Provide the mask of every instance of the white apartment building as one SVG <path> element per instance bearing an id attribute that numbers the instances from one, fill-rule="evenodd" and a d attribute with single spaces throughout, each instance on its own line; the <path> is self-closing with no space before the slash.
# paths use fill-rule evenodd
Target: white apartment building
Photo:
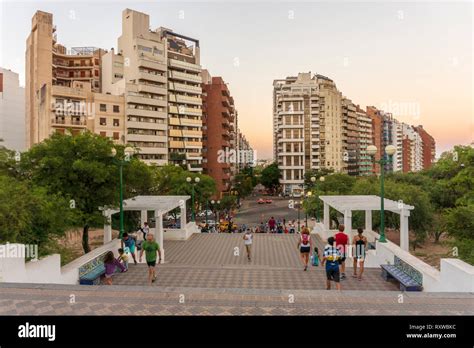
<path id="1" fill-rule="evenodd" d="M 356 112 L 358 127 L 358 141 L 357 160 L 359 175 L 372 175 L 372 157 L 367 152 L 367 146 L 372 145 L 372 121 L 370 117 L 361 109 L 357 108 Z"/>
<path id="2" fill-rule="evenodd" d="M 409 155 L 410 153 L 409 160 L 410 167 L 409 171 L 415 172 L 423 170 L 423 142 L 419 133 L 415 130 L 413 126 L 403 123 L 402 125 L 403 137 L 409 139 L 410 148 Z"/>
<path id="3" fill-rule="evenodd" d="M 282 175 L 280 181 L 285 194 L 299 193 L 303 191 L 304 175 L 307 170 L 324 168 L 333 168 L 337 171 L 342 171 L 344 167 L 343 154 L 341 93 L 337 90 L 334 82 L 326 77 L 319 75 L 311 76 L 311 72 L 306 73 L 299 73 L 298 76 L 274 81 L 273 88 L 274 157 L 277 161 Z"/>
<path id="4" fill-rule="evenodd" d="M 395 172 L 404 170 L 403 169 L 403 123 L 402 123 L 395 119 L 393 119 L 392 123 L 392 127 L 391 129 L 392 133 L 391 140 L 392 138 L 392 143 L 396 148 L 396 153 L 392 157 L 392 164 L 394 173 Z"/>
<path id="5" fill-rule="evenodd" d="M 10 150 L 21 151 L 26 150 L 25 129 L 25 88 L 19 85 L 19 75 L 11 70 L 0 68 L 0 140 L 1 138 L 0 146 L 4 146 Z"/>

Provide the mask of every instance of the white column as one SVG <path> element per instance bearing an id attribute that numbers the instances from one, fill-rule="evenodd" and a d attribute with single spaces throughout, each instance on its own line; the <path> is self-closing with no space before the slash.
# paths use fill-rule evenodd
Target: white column
<path id="1" fill-rule="evenodd" d="M 372 211 L 370 210 L 365 210 L 365 231 L 372 231 Z"/>
<path id="2" fill-rule="evenodd" d="M 344 213 L 344 219 L 345 233 L 348 235 L 350 243 L 352 240 L 352 211 L 350 210 L 346 210 Z"/>
<path id="3" fill-rule="evenodd" d="M 147 210 L 141 210 L 141 215 L 140 222 L 142 227 L 144 224 L 145 221 L 146 223 L 148 218 L 147 214 Z"/>
<path id="4" fill-rule="evenodd" d="M 329 206 L 325 201 L 324 203 L 324 212 L 323 217 L 324 229 L 327 231 L 331 230 L 330 229 L 330 215 L 329 210 L 330 212 Z"/>
<path id="5" fill-rule="evenodd" d="M 406 251 L 409 251 L 409 226 L 408 222 L 410 214 L 410 211 L 408 210 L 401 209 L 400 214 L 400 248 L 401 248 Z"/>
<path id="6" fill-rule="evenodd" d="M 181 205 L 180 210 L 180 229 L 185 230 L 186 228 L 186 205 L 185 203 Z"/>
<path id="7" fill-rule="evenodd" d="M 102 211 L 104 218 L 105 216 L 104 231 L 104 245 L 112 240 L 112 235 L 111 216 L 112 212 L 108 209 Z"/>
<path id="8" fill-rule="evenodd" d="M 164 258 L 163 237 L 163 232 L 164 234 L 163 227 L 163 217 L 161 213 L 157 210 L 155 210 L 155 239 L 158 244 L 159 244 L 161 253 L 162 261 L 163 262 L 164 262 Z"/>

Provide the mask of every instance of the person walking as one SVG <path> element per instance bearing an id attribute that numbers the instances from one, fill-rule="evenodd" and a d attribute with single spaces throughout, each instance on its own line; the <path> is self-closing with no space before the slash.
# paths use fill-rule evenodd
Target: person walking
<path id="1" fill-rule="evenodd" d="M 156 279 L 156 272 L 155 268 L 156 264 L 157 254 L 159 255 L 158 264 L 161 263 L 161 253 L 159 244 L 154 240 L 154 236 L 152 233 L 148 233 L 147 240 L 143 243 L 141 252 L 140 250 L 139 260 L 141 263 L 143 253 L 145 252 L 145 256 L 148 268 L 148 279 L 150 286 Z"/>
<path id="2" fill-rule="evenodd" d="M 133 260 L 134 260 L 134 264 L 137 264 L 135 253 L 135 249 L 136 245 L 135 239 L 130 236 L 129 236 L 127 232 L 126 231 L 123 235 L 121 242 L 121 248 L 124 249 L 124 247 L 128 248 L 129 251 L 132 256 Z"/>
<path id="3" fill-rule="evenodd" d="M 355 247 L 355 251 L 353 261 L 353 277 L 358 279 L 359 281 L 362 280 L 362 275 L 364 271 L 364 265 L 366 250 L 367 242 L 367 238 L 363 234 L 363 229 L 358 227 L 358 235 L 354 236 L 352 243 Z M 357 274 L 357 265 L 359 265 L 359 274 Z"/>
<path id="4" fill-rule="evenodd" d="M 251 252 L 253 240 L 253 236 L 252 232 L 250 228 L 248 228 L 245 233 L 243 237 L 249 263 L 251 260 Z"/>
<path id="5" fill-rule="evenodd" d="M 327 241 L 329 243 L 325 247 L 321 264 L 323 267 L 324 265 L 326 269 L 327 285 L 327 290 L 331 290 L 331 281 L 335 281 L 337 290 L 341 290 L 340 281 L 339 259 L 342 257 L 338 248 L 334 246 L 335 242 L 335 237 L 329 237 Z"/>
<path id="6" fill-rule="evenodd" d="M 142 231 L 143 236 L 143 240 L 146 240 L 146 237 L 149 232 L 149 227 L 148 222 L 145 221 L 143 225 L 144 226 L 140 228 L 141 233 Z"/>
<path id="7" fill-rule="evenodd" d="M 301 260 L 302 262 L 304 267 L 304 271 L 306 271 L 308 266 L 309 258 L 310 253 L 312 244 L 309 229 L 305 228 L 304 228 L 301 233 L 298 244 L 298 248 L 300 252 Z"/>
<path id="8" fill-rule="evenodd" d="M 334 235 L 335 239 L 336 247 L 339 251 L 341 256 L 340 261 L 340 279 L 342 280 L 346 279 L 345 270 L 345 262 L 347 253 L 348 235 L 343 231 L 345 230 L 345 226 L 341 224 L 338 228 L 339 232 Z"/>
<path id="9" fill-rule="evenodd" d="M 117 259 L 116 260 L 112 251 L 108 251 L 105 256 L 103 261 L 105 269 L 105 284 L 108 285 L 112 285 L 112 276 L 115 274 L 117 266 L 121 271 L 122 272 L 127 272 L 127 270 L 124 265 L 122 265 Z"/>

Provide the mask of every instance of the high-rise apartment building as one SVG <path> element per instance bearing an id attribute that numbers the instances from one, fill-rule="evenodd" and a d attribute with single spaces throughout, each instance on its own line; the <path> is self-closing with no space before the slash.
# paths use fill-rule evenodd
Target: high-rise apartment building
<path id="1" fill-rule="evenodd" d="M 203 83 L 202 87 L 203 91 L 202 95 L 203 101 L 203 145 L 205 149 L 203 156 L 203 171 L 215 179 L 220 197 L 231 190 L 232 171 L 232 167 L 236 167 L 239 159 L 238 152 L 238 148 L 232 140 L 238 138 L 234 126 L 236 115 L 234 101 L 226 84 L 221 77 L 211 77 L 207 71 L 203 71 Z"/>
<path id="2" fill-rule="evenodd" d="M 377 147 L 377 151 L 374 156 L 373 169 L 372 168 L 373 173 L 380 173 L 380 166 L 374 162 L 381 160 L 381 155 L 384 148 L 383 144 L 383 112 L 375 107 L 373 106 L 366 106 L 366 112 L 367 116 L 371 119 L 372 123 L 372 144 Z"/>
<path id="3" fill-rule="evenodd" d="M 9 149 L 17 151 L 22 151 L 26 149 L 25 132 L 25 89 L 19 85 L 19 75 L 12 71 L 6 69 L 0 68 L 0 146 L 4 146 Z"/>
<path id="4" fill-rule="evenodd" d="M 106 51 L 98 48 L 88 47 L 77 47 L 67 51 L 65 47 L 57 43 L 56 28 L 53 24 L 53 15 L 38 10 L 32 19 L 32 30 L 27 40 L 26 57 L 26 139 L 28 148 L 44 140 L 55 132 L 76 134 L 87 129 L 111 138 L 118 142 L 123 140 L 124 126 L 124 98 L 120 95 L 101 95 L 101 58 Z"/>
<path id="5" fill-rule="evenodd" d="M 358 129 L 357 156 L 357 162 L 359 175 L 363 176 L 372 174 L 372 158 L 367 152 L 367 146 L 372 145 L 372 122 L 371 118 L 367 116 L 366 112 L 357 105 L 356 108 L 356 113 Z"/>
<path id="6" fill-rule="evenodd" d="M 414 127 L 415 131 L 419 134 L 422 140 L 423 164 L 423 168 L 426 169 L 430 168 L 435 161 L 436 150 L 435 149 L 435 141 L 433 137 L 429 134 L 428 134 L 421 124 L 420 126 Z"/>
<path id="7" fill-rule="evenodd" d="M 354 105 L 350 99 L 342 98 L 342 103 L 343 125 L 342 129 L 343 145 L 343 161 L 345 165 L 343 172 L 354 176 L 359 175 L 358 154 L 359 132 L 359 127 L 356 110 L 356 105 Z"/>
<path id="8" fill-rule="evenodd" d="M 150 30 L 150 20 L 147 14 L 127 9 L 122 12 L 122 34 L 118 40 L 118 52 L 111 51 L 103 56 L 103 78 L 104 90 L 112 94 L 124 93 L 126 97 L 126 142 L 139 148 L 139 157 L 146 162 L 161 165 L 168 163 L 183 165 L 190 171 L 202 171 L 202 83 L 199 46 L 199 41 L 176 33 L 169 29 L 161 28 Z"/>
<path id="9" fill-rule="evenodd" d="M 332 168 L 339 172 L 343 171 L 345 167 L 343 159 L 343 138 L 342 133 L 343 121 L 341 100 L 342 96 L 331 79 L 321 75 L 312 75 L 308 73 L 299 73 L 298 76 L 274 81 L 273 86 L 273 124 L 276 131 L 274 135 L 274 154 L 282 173 L 281 184 L 286 195 L 303 191 L 304 173 L 312 169 Z"/>

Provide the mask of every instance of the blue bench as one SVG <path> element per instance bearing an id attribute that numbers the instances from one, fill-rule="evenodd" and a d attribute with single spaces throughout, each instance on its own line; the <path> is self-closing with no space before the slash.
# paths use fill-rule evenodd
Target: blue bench
<path id="1" fill-rule="evenodd" d="M 387 264 L 385 265 L 381 265 L 382 271 L 382 276 L 387 282 L 391 279 L 395 279 L 399 282 L 401 291 L 423 291 L 422 280 L 422 274 L 411 266 L 396 256 L 395 255 L 394 265 Z"/>
<path id="2" fill-rule="evenodd" d="M 103 253 L 85 264 L 79 268 L 79 284 L 84 285 L 99 285 L 101 276 L 105 274 L 105 267 L 103 261 L 104 257 L 106 253 Z"/>

